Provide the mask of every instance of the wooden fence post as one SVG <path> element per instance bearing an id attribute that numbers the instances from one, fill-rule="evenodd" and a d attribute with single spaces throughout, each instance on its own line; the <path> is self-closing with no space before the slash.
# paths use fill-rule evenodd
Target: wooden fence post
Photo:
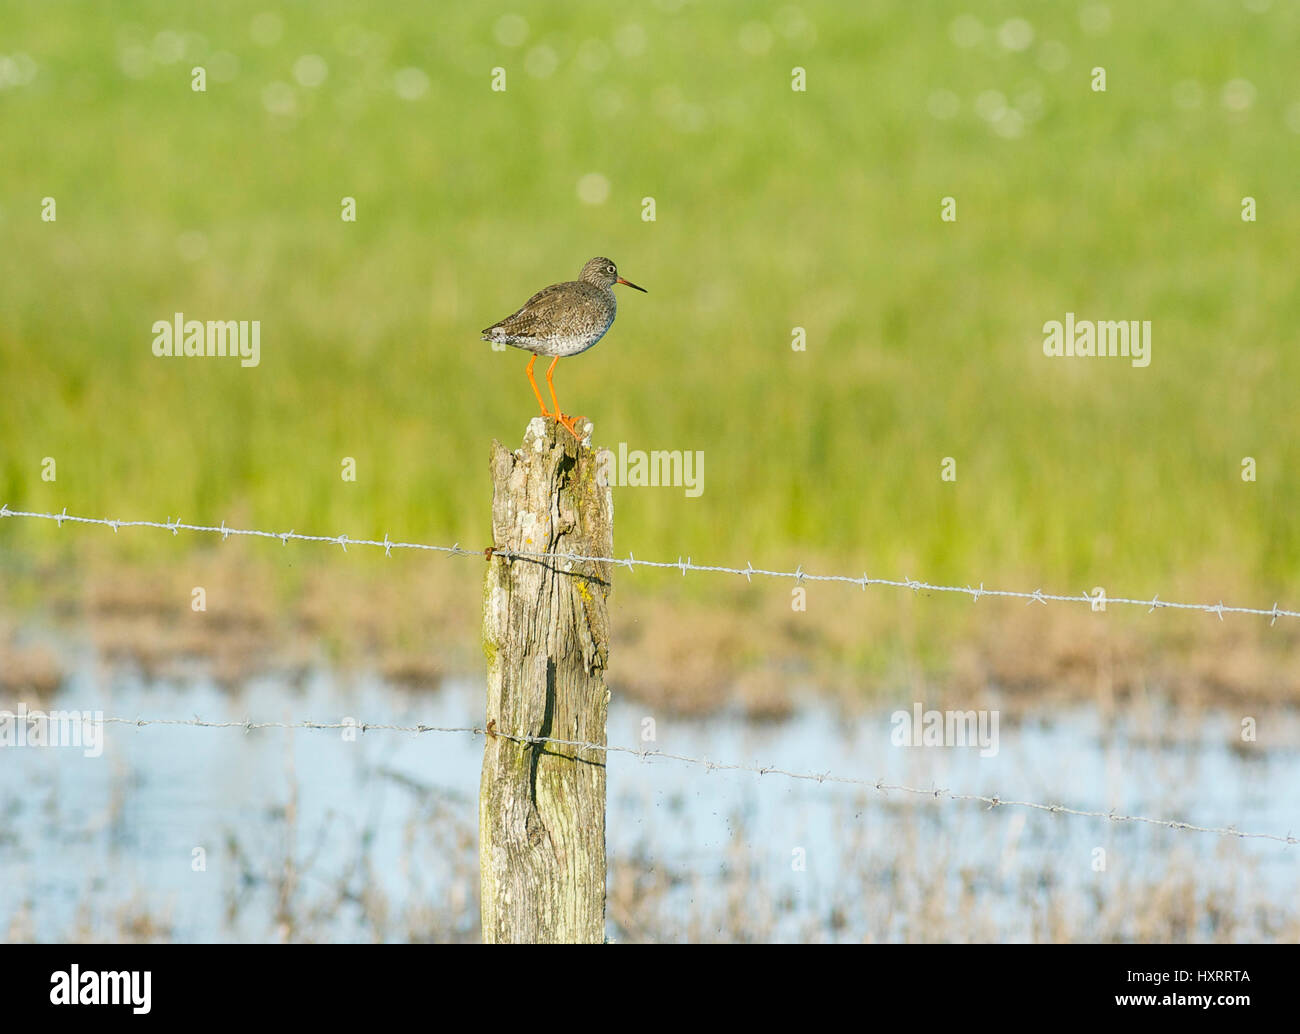
<path id="1" fill-rule="evenodd" d="M 546 737 L 605 745 L 608 696 L 604 676 L 608 655 L 607 599 L 612 582 L 608 564 L 492 555 L 489 562 L 484 601 L 484 648 L 487 659 L 487 735 L 480 789 L 480 855 L 482 936 L 485 943 L 548 942 L 600 943 L 604 942 L 606 858 L 605 853 L 606 762 L 605 752 L 553 744 L 520 742 L 507 736 Z M 612 496 L 597 453 L 549 420 L 532 419 L 517 453 L 494 441 L 491 455 L 493 543 L 497 550 L 609 557 L 612 549 Z"/>

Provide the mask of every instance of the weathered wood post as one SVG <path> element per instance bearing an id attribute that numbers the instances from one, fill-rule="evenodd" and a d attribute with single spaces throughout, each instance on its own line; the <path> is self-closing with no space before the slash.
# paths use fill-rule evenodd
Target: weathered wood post
<path id="1" fill-rule="evenodd" d="M 480 789 L 480 854 L 482 936 L 485 943 L 542 942 L 604 942 L 606 861 L 605 850 L 606 760 L 604 752 L 555 744 L 522 742 L 508 737 L 544 737 L 605 745 L 608 692 L 603 678 L 608 656 L 607 598 L 612 584 L 609 564 L 492 555 L 489 562 L 484 601 L 484 648 L 487 659 L 487 735 Z M 532 419 L 517 453 L 494 441 L 491 454 L 493 543 L 495 550 L 608 557 L 612 549 L 612 494 L 597 453 L 549 420 Z"/>

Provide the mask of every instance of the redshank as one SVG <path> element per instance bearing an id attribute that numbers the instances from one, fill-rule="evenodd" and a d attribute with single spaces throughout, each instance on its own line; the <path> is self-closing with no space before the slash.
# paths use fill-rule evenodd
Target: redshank
<path id="1" fill-rule="evenodd" d="M 596 257 L 585 263 L 577 281 L 554 284 L 536 293 L 516 312 L 481 332 L 484 340 L 511 345 L 533 353 L 527 367 L 527 375 L 544 417 L 553 417 L 580 441 L 583 436 L 576 426 L 581 417 L 566 416 L 559 408 L 552 379 L 558 359 L 579 354 L 594 346 L 608 330 L 615 318 L 617 308 L 613 285 L 619 283 L 645 293 L 644 289 L 620 277 L 614 263 L 606 257 Z M 547 411 L 534 377 L 533 370 L 538 354 L 553 357 L 545 375 L 555 412 Z"/>

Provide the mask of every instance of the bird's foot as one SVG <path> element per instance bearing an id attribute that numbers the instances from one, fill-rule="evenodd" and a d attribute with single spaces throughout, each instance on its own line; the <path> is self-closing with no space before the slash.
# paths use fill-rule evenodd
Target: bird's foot
<path id="1" fill-rule="evenodd" d="M 571 433 L 581 443 L 585 437 L 585 433 L 579 430 L 579 425 L 585 423 L 586 418 L 579 416 L 567 416 L 562 413 L 557 413 L 555 417 L 558 423 Z"/>

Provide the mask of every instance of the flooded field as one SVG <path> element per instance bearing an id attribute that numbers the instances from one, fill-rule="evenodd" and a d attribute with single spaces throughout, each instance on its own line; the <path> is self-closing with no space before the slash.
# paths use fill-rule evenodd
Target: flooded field
<path id="1" fill-rule="evenodd" d="M 483 740 L 469 733 L 264 729 L 105 725 L 102 749 L 11 747 L 0 752 L 0 928 L 10 940 L 342 941 L 477 940 L 477 795 Z M 847 941 L 1296 940 L 1300 935 L 1300 849 L 1271 840 L 1230 837 L 908 793 L 611 753 L 609 757 L 609 939 L 617 941 L 738 940 Z M 614 695 L 608 742 L 706 759 L 1109 812 L 1284 835 L 1300 829 L 1300 718 L 1288 711 L 1256 716 L 1257 742 L 1242 742 L 1239 712 L 1138 705 L 1111 721 L 1082 704 L 1040 713 L 1000 710 L 992 746 L 899 746 L 894 708 L 847 716 L 822 703 L 803 706 L 789 720 L 757 723 L 730 712 L 695 721 L 655 715 Z M 467 726 L 483 724 L 481 685 L 451 679 L 435 692 L 413 692 L 371 677 L 317 670 L 297 683 L 256 679 L 234 694 L 195 671 L 191 679 L 151 680 L 85 652 L 45 708 L 101 711 L 109 717 Z M 654 718 L 654 741 L 641 740 L 646 718 Z"/>

